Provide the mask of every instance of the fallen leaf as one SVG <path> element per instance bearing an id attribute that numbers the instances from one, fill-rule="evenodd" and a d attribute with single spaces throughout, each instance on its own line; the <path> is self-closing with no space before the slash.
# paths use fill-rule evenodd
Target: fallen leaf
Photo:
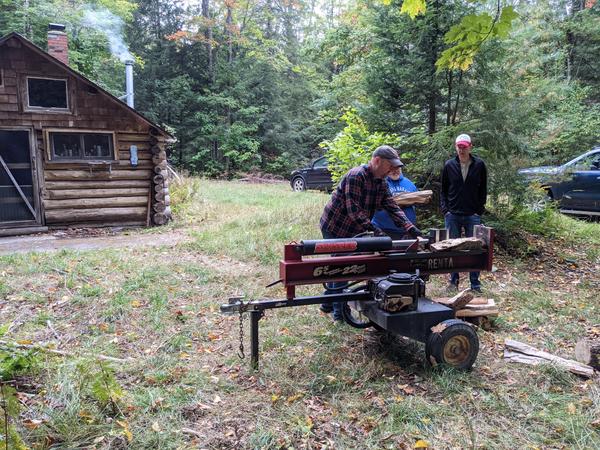
<path id="1" fill-rule="evenodd" d="M 573 415 L 577 413 L 576 407 L 574 403 L 569 403 L 567 406 L 567 410 L 569 414 Z"/>
<path id="2" fill-rule="evenodd" d="M 287 397 L 286 401 L 289 405 L 290 404 L 301 398 L 302 398 L 303 394 L 301 393 L 300 393 Z"/>
<path id="3" fill-rule="evenodd" d="M 429 444 L 427 441 L 421 440 L 419 440 L 415 443 L 414 448 L 429 448 Z"/>
<path id="4" fill-rule="evenodd" d="M 16 340 L 17 344 L 22 345 L 31 345 L 33 341 L 28 339 L 24 339 L 22 340 Z"/>
<path id="5" fill-rule="evenodd" d="M 134 300 L 131 302 L 131 306 L 135 308 L 137 308 L 143 305 L 142 304 L 139 300 Z"/>
<path id="6" fill-rule="evenodd" d="M 159 425 L 158 422 L 153 422 L 153 424 L 151 426 L 152 430 L 156 432 L 160 432 L 161 430 Z"/>
<path id="7" fill-rule="evenodd" d="M 398 387 L 406 394 L 409 395 L 413 395 L 415 392 L 415 388 L 407 384 L 405 384 Z"/>
<path id="8" fill-rule="evenodd" d="M 30 430 L 33 430 L 37 428 L 44 422 L 43 420 L 35 419 L 26 419 L 22 421 L 22 422 L 25 427 Z"/>
<path id="9" fill-rule="evenodd" d="M 271 398 L 271 402 L 274 403 L 278 402 L 277 401 L 280 397 L 279 395 L 273 394 L 272 394 Z"/>

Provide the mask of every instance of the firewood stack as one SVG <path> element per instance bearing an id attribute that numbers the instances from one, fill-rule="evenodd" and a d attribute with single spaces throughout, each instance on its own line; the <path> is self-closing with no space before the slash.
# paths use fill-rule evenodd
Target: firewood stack
<path id="1" fill-rule="evenodd" d="M 166 151 L 164 149 L 164 144 L 159 142 L 157 138 L 152 136 L 150 140 L 152 157 L 152 161 L 154 165 L 153 189 L 152 194 L 152 220 L 155 225 L 162 225 L 168 222 L 171 218 L 170 199 L 168 187 L 168 179 Z"/>
<path id="2" fill-rule="evenodd" d="M 498 316 L 499 312 L 494 300 L 490 298 L 475 297 L 472 291 L 467 289 L 460 292 L 452 298 L 445 297 L 431 299 L 434 301 L 452 308 L 456 311 L 455 315 L 457 318 L 476 317 L 494 317 Z"/>

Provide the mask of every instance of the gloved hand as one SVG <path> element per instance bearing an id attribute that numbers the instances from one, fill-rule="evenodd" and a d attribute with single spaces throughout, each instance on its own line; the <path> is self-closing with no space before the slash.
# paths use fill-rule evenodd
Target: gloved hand
<path id="1" fill-rule="evenodd" d="M 377 237 L 386 237 L 387 235 L 384 231 L 379 228 L 375 227 L 374 232 L 374 236 Z"/>
<path id="2" fill-rule="evenodd" d="M 423 234 L 420 229 L 413 225 L 412 227 L 407 230 L 407 234 L 409 234 L 412 238 L 416 238 L 423 235 Z"/>

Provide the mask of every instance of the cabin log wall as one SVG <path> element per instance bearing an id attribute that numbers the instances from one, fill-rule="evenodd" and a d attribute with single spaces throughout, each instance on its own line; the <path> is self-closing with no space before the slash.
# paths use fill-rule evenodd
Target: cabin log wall
<path id="1" fill-rule="evenodd" d="M 156 217 L 157 211 L 153 206 L 165 200 L 155 200 L 155 178 L 158 172 L 166 177 L 166 171 L 156 165 L 167 164 L 164 152 L 166 137 L 159 134 L 156 129 L 110 97 L 27 47 L 17 39 L 13 38 L 0 45 L 0 67 L 4 80 L 0 88 L 0 125 L 5 128 L 16 127 L 29 127 L 34 134 L 39 196 L 43 222 L 50 227 L 119 225 L 148 225 L 148 218 Z M 52 161 L 46 137 L 46 129 L 82 130 L 115 133 L 114 161 L 93 163 L 81 162 Z M 67 79 L 69 112 L 42 111 L 36 112 L 26 111 L 26 76 L 35 76 Z M 130 145 L 136 145 L 138 153 L 138 166 L 132 166 L 130 160 Z M 152 147 L 160 147 L 160 161 L 153 160 Z M 171 216 L 164 211 L 156 224 L 166 223 Z M 164 185 L 161 192 L 168 188 Z"/>

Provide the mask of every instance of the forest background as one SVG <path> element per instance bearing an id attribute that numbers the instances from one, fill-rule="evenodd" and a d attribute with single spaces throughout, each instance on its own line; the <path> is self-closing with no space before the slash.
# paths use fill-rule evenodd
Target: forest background
<path id="1" fill-rule="evenodd" d="M 177 136 L 168 158 L 173 164 L 194 174 L 230 178 L 252 170 L 288 176 L 290 171 L 327 152 L 334 175 L 338 176 L 351 166 L 365 161 L 375 146 L 385 142 L 400 148 L 410 176 L 421 188 L 435 186 L 444 160 L 453 153 L 453 137 L 465 131 L 474 137 L 475 151 L 489 163 L 491 202 L 500 207 L 521 205 L 523 192 L 517 188 L 516 168 L 538 164 L 560 164 L 598 144 L 600 111 L 600 5 L 594 0 L 487 1 L 395 0 L 95 0 L 0 0 L 0 36 L 15 30 L 45 49 L 48 22 L 59 22 L 68 27 L 71 66 L 118 97 L 124 94 L 124 60 L 135 58 L 135 108 Z"/>

